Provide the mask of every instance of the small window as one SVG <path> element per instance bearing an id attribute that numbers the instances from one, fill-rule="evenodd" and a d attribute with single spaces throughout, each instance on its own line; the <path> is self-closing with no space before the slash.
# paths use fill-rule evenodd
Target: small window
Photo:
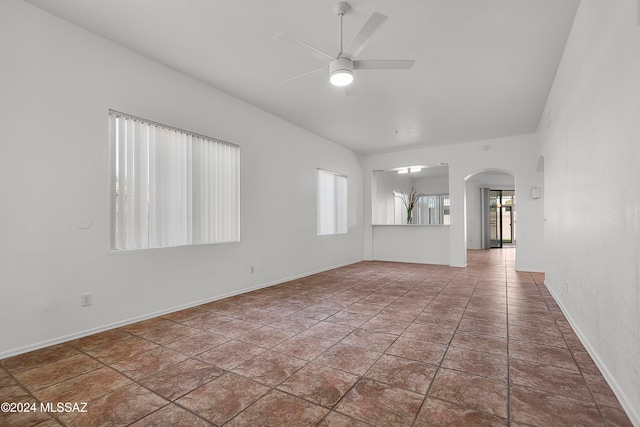
<path id="1" fill-rule="evenodd" d="M 110 110 L 109 114 L 112 161 L 112 248 L 119 250 L 169 247 L 174 246 L 234 242 L 240 240 L 240 154 L 238 146 Z"/>
<path id="2" fill-rule="evenodd" d="M 348 232 L 347 209 L 347 177 L 327 170 L 318 169 L 317 180 L 317 235 L 344 234 Z"/>

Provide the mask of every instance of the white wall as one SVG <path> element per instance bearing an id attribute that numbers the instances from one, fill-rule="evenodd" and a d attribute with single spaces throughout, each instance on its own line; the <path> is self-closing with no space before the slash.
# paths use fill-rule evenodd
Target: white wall
<path id="1" fill-rule="evenodd" d="M 640 426 L 640 266 L 640 13 L 637 0 L 598 1 L 582 0 L 539 129 L 543 143 L 546 207 L 546 283 L 619 398 L 635 425 Z"/>
<path id="2" fill-rule="evenodd" d="M 407 193 L 411 191 L 411 178 L 406 174 L 399 174 L 395 172 L 375 172 L 372 177 L 375 182 L 375 190 L 372 188 L 372 196 L 376 201 L 373 206 L 373 224 L 394 224 L 396 219 L 395 216 L 395 201 L 394 190 L 398 190 Z M 406 224 L 406 217 L 404 221 Z"/>
<path id="3" fill-rule="evenodd" d="M 543 199 L 530 199 L 530 187 L 543 187 L 543 175 L 536 171 L 539 156 L 539 142 L 536 134 L 530 134 L 495 139 L 390 153 L 369 155 L 363 158 L 364 182 L 364 224 L 371 224 L 372 207 L 370 171 L 396 168 L 414 164 L 428 164 L 449 163 L 449 192 L 451 200 L 451 224 L 449 228 L 449 242 L 435 242 L 431 244 L 449 248 L 448 264 L 454 266 L 466 266 L 465 179 L 473 174 L 490 170 L 511 173 L 515 178 L 516 197 L 518 197 L 518 233 L 516 269 L 523 271 L 543 271 L 543 252 L 544 248 L 543 231 Z M 373 259 L 373 228 L 367 225 L 364 231 L 363 259 Z"/>
<path id="4" fill-rule="evenodd" d="M 448 245 L 449 227 L 442 225 L 375 225 L 373 229 L 373 260 L 385 261 L 448 265 Z M 431 243 L 435 241 L 440 242 L 437 246 Z"/>
<path id="5" fill-rule="evenodd" d="M 434 177 L 428 177 L 413 179 L 412 182 L 412 186 L 418 191 L 425 194 L 430 195 L 448 194 L 449 188 L 449 180 L 448 176 L 438 176 Z"/>
<path id="6" fill-rule="evenodd" d="M 465 210 L 466 208 L 466 229 L 467 249 L 482 249 L 482 223 L 483 217 L 481 197 L 481 185 L 478 181 L 474 181 L 472 176 L 466 183 L 465 189 L 466 201 Z"/>
<path id="7" fill-rule="evenodd" d="M 0 213 L 0 358 L 184 306 L 360 260 L 362 240 L 362 168 L 352 152 L 150 60 L 19 1 L 3 0 L 0 4 L 0 196 L 3 204 Z M 119 252 L 110 252 L 108 114 L 110 108 L 232 142 L 241 145 L 241 243 Z M 342 173 L 349 177 L 349 231 L 348 235 L 316 237 L 316 167 Z M 93 306 L 80 308 L 80 293 L 93 292 Z M 74 226 L 78 218 L 92 218 L 93 226 L 85 231 Z"/>

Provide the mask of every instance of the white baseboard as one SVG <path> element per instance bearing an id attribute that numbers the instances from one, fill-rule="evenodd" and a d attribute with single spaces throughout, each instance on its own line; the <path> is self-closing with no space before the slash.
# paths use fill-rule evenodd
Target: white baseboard
<path id="1" fill-rule="evenodd" d="M 598 355 L 594 348 L 590 344 L 578 326 L 573 320 L 568 312 L 545 279 L 544 284 L 547 289 L 551 294 L 579 339 L 589 354 L 616 396 L 627 415 L 634 426 L 640 426 L 640 415 L 637 408 L 633 405 L 617 382 Z"/>
<path id="2" fill-rule="evenodd" d="M 539 273 L 545 273 L 545 271 L 540 269 L 530 268 L 517 267 L 514 269 L 518 272 L 522 272 Z"/>
<path id="3" fill-rule="evenodd" d="M 0 352 L 0 360 L 17 355 L 70 341 L 130 324 L 182 310 L 241 294 L 264 288 L 320 273 L 360 262 L 362 260 L 357 260 L 324 268 L 262 284 L 227 293 L 185 304 L 142 315 L 116 322 L 62 336 L 6 351 Z"/>

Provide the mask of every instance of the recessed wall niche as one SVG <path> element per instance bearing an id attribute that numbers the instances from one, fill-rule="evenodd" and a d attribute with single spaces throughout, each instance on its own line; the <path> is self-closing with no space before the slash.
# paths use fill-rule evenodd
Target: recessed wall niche
<path id="1" fill-rule="evenodd" d="M 397 167 L 385 170 L 372 171 L 372 225 L 408 225 L 407 208 L 403 202 L 413 189 L 424 195 L 416 202 L 412 215 L 414 225 L 447 225 L 449 218 L 449 166 L 445 163 L 440 164 Z"/>

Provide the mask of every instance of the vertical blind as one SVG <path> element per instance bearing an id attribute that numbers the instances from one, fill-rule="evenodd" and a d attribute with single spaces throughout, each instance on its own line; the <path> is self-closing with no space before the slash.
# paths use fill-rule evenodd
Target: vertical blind
<path id="1" fill-rule="evenodd" d="M 115 218 L 112 245 L 115 249 L 137 249 L 240 241 L 240 155 L 238 146 L 116 112 L 111 110 L 109 114 L 115 188 L 113 213 Z"/>
<path id="2" fill-rule="evenodd" d="M 318 169 L 317 188 L 317 235 L 340 234 L 347 233 L 348 226 L 347 215 L 347 177 L 327 170 Z"/>
<path id="3" fill-rule="evenodd" d="M 449 195 L 424 195 L 419 198 L 417 205 L 418 224 L 425 224 L 434 225 L 444 224 L 446 225 L 450 223 L 449 209 L 450 203 Z"/>

